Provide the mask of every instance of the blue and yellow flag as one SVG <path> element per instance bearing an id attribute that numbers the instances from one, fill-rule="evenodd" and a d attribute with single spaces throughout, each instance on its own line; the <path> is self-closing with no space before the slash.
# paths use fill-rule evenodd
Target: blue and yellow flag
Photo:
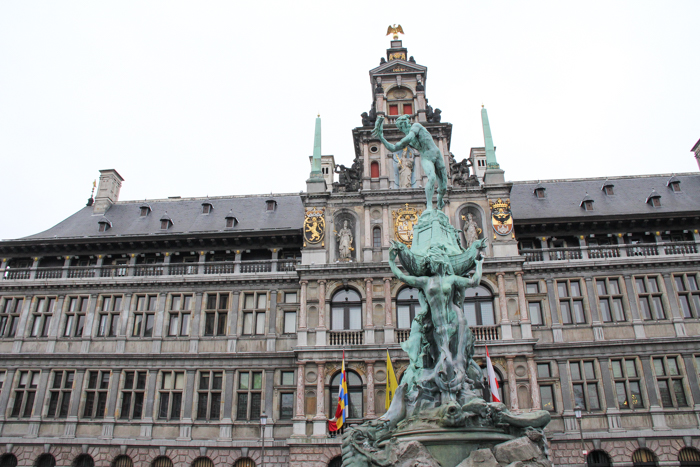
<path id="1" fill-rule="evenodd" d="M 328 425 L 330 432 L 338 431 L 345 423 L 347 418 L 349 404 L 348 397 L 347 380 L 344 362 L 344 350 L 343 355 L 341 377 L 339 386 L 338 403 L 334 419 L 329 420 Z"/>

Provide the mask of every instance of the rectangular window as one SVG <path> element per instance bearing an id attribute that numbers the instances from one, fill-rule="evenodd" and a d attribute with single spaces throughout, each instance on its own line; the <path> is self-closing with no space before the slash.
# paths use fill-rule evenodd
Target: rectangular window
<path id="1" fill-rule="evenodd" d="M 0 307 L 0 338 L 8 337 L 6 338 L 15 337 L 18 324 L 24 301 L 24 297 L 3 297 Z"/>
<path id="2" fill-rule="evenodd" d="M 298 303 L 298 297 L 297 292 L 285 292 L 284 295 L 284 303 L 289 304 L 294 304 Z"/>
<path id="3" fill-rule="evenodd" d="M 193 296 L 186 294 L 173 294 L 171 297 L 171 302 L 169 314 L 168 336 L 188 336 L 191 312 L 193 305 Z"/>
<path id="4" fill-rule="evenodd" d="M 626 359 L 611 360 L 611 368 L 613 375 L 618 406 L 619 409 L 632 409 L 644 407 L 641 391 L 641 380 L 637 360 L 633 358 L 624 358 Z"/>
<path id="5" fill-rule="evenodd" d="M 47 417 L 52 418 L 63 418 L 67 417 L 69 409 L 74 377 L 74 371 L 53 371 L 53 380 L 49 390 L 49 404 L 47 413 Z"/>
<path id="6" fill-rule="evenodd" d="M 243 335 L 251 335 L 255 334 L 260 335 L 265 334 L 265 315 L 267 304 L 267 292 L 258 292 L 254 293 L 244 293 L 243 314 Z"/>
<path id="7" fill-rule="evenodd" d="M 574 396 L 574 402 L 584 410 L 591 411 L 596 411 L 601 409 L 595 365 L 595 361 L 570 361 L 569 364 L 571 373 L 572 385 Z"/>
<path id="8" fill-rule="evenodd" d="M 161 374 L 161 382 L 159 394 L 160 399 L 159 403 L 158 418 L 162 420 L 179 420 L 181 416 L 181 411 L 185 376 L 184 372 L 172 371 L 163 371 Z"/>
<path id="9" fill-rule="evenodd" d="M 105 415 L 111 371 L 94 370 L 90 370 L 87 376 L 87 384 L 85 392 L 85 404 L 83 412 L 83 418 L 94 419 L 103 419 Z"/>
<path id="10" fill-rule="evenodd" d="M 63 333 L 63 337 L 82 337 L 83 333 L 89 299 L 87 296 L 75 296 L 67 298 L 68 305 L 65 313 L 66 317 Z"/>
<path id="11" fill-rule="evenodd" d="M 656 276 L 642 276 L 640 277 L 635 277 L 635 286 L 640 306 L 640 314 L 642 319 L 647 320 L 661 320 L 666 319 L 666 315 L 663 304 L 662 298 L 662 294 L 660 290 L 658 281 L 661 279 Z"/>
<path id="12" fill-rule="evenodd" d="M 398 106 L 397 104 L 393 104 L 389 105 L 389 115 L 391 116 L 395 116 L 399 115 Z"/>
<path id="13" fill-rule="evenodd" d="M 157 295 L 137 295 L 135 298 L 135 303 L 134 320 L 132 332 L 132 337 L 152 337 L 154 328 L 156 307 L 158 298 Z"/>
<path id="14" fill-rule="evenodd" d="M 50 324 L 53 316 L 54 309 L 56 302 L 56 297 L 38 297 L 36 307 L 32 315 L 32 324 L 30 334 L 31 337 L 46 337 L 48 336 Z"/>
<path id="15" fill-rule="evenodd" d="M 583 300 L 580 283 L 578 280 L 563 280 L 557 282 L 557 288 L 561 312 L 562 324 L 582 324 L 586 323 Z"/>
<path id="16" fill-rule="evenodd" d="M 279 420 L 288 420 L 293 418 L 294 412 L 294 394 L 290 392 L 281 392 L 280 395 L 280 411 Z"/>
<path id="17" fill-rule="evenodd" d="M 222 395 L 223 375 L 223 371 L 200 371 L 199 376 L 199 382 L 197 402 L 197 420 L 220 420 Z"/>
<path id="18" fill-rule="evenodd" d="M 698 286 L 698 275 L 695 273 L 687 273 L 687 274 L 674 275 L 674 282 L 682 314 L 684 318 L 695 318 L 700 317 L 700 290 Z"/>
<path id="19" fill-rule="evenodd" d="M 102 301 L 100 308 L 98 319 L 99 319 L 99 324 L 97 332 L 97 337 L 116 337 L 118 333 L 118 328 L 119 320 L 122 308 L 122 295 L 107 295 L 99 297 Z"/>
<path id="20" fill-rule="evenodd" d="M 408 103 L 409 104 L 403 104 L 403 114 L 406 115 L 411 115 L 413 112 L 412 108 L 412 104 Z"/>
<path id="21" fill-rule="evenodd" d="M 206 299 L 205 322 L 204 336 L 226 336 L 228 310 L 230 293 L 212 293 L 207 295 Z"/>
<path id="22" fill-rule="evenodd" d="M 20 371 L 17 380 L 17 385 L 15 391 L 15 397 L 10 417 L 17 418 L 21 417 L 26 418 L 31 417 L 40 376 L 40 371 Z"/>
<path id="23" fill-rule="evenodd" d="M 552 412 L 556 412 L 555 401 L 554 396 L 553 385 L 540 385 L 540 392 L 542 407 L 542 409 Z"/>
<path id="24" fill-rule="evenodd" d="M 654 357 L 653 362 L 654 371 L 661 402 L 663 407 L 688 407 L 688 403 L 684 389 L 683 378 L 679 370 L 679 363 L 676 357 Z"/>
<path id="25" fill-rule="evenodd" d="M 549 378 L 552 376 L 551 373 L 551 368 L 549 363 L 538 363 L 537 366 L 538 378 Z"/>
<path id="26" fill-rule="evenodd" d="M 262 393 L 262 372 L 252 371 L 239 372 L 239 382 L 237 394 L 237 411 L 236 420 L 260 420 Z"/>
<path id="27" fill-rule="evenodd" d="M 540 293 L 539 288 L 539 284 L 536 282 L 530 282 L 526 283 L 526 294 L 538 294 Z"/>
<path id="28" fill-rule="evenodd" d="M 120 419 L 141 419 L 143 412 L 146 389 L 147 371 L 124 371 L 124 383 L 122 391 L 122 399 L 120 415 Z"/>
<path id="29" fill-rule="evenodd" d="M 296 333 L 296 315 L 297 315 L 296 311 L 284 311 L 284 334 L 292 334 Z"/>
<path id="30" fill-rule="evenodd" d="M 542 312 L 541 302 L 537 301 L 538 302 L 528 302 L 529 313 L 531 322 L 532 325 L 536 326 L 540 326 L 544 325 L 544 322 Z"/>
<path id="31" fill-rule="evenodd" d="M 603 322 L 622 322 L 626 320 L 623 304 L 623 298 L 620 286 L 619 279 L 615 278 L 604 278 L 600 279 L 596 279 L 596 289 L 598 296 L 601 314 L 601 318 Z"/>

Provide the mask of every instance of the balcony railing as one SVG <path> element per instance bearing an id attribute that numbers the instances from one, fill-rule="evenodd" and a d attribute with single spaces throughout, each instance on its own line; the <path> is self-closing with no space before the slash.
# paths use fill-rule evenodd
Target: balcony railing
<path id="1" fill-rule="evenodd" d="M 500 326 L 477 326 L 475 327 L 469 327 L 475 337 L 476 341 L 496 341 L 500 339 Z"/>
<path id="2" fill-rule="evenodd" d="M 410 329 L 397 329 L 396 332 L 396 337 L 397 343 L 401 343 L 407 341 L 410 335 Z"/>
<path id="3" fill-rule="evenodd" d="M 356 331 L 330 331 L 328 341 L 330 346 L 358 345 L 364 344 L 364 331 L 360 330 Z"/>
<path id="4" fill-rule="evenodd" d="M 697 242 L 662 242 L 658 243 L 605 245 L 601 246 L 590 246 L 559 248 L 529 249 L 521 249 L 520 254 L 526 258 L 526 262 L 557 261 L 589 259 L 608 259 L 626 257 L 654 257 L 662 255 L 682 255 L 697 254 L 699 249 Z"/>
<path id="5" fill-rule="evenodd" d="M 294 272 L 300 261 L 293 259 L 277 260 L 209 262 L 199 263 L 143 264 L 129 265 L 125 264 L 96 266 L 45 267 L 29 268 L 13 268 L 7 267 L 2 274 L 2 280 L 53 279 L 68 278 L 72 279 L 89 278 L 110 278 L 134 276 L 139 277 L 146 277 L 201 274 L 208 275 L 265 273 L 284 272 Z"/>

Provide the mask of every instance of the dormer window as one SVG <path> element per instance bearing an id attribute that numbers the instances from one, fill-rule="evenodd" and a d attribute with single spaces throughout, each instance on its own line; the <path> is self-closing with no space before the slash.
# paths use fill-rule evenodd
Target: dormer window
<path id="1" fill-rule="evenodd" d="M 202 213 L 205 214 L 210 214 L 213 209 L 213 207 L 211 203 L 205 202 L 206 203 L 202 203 Z"/>
<path id="2" fill-rule="evenodd" d="M 485 168 L 486 166 L 486 160 L 484 159 L 477 159 L 477 167 L 481 168 Z"/>
<path id="3" fill-rule="evenodd" d="M 586 193 L 586 194 L 580 204 L 580 207 L 587 211 L 592 211 L 594 210 L 593 205 L 594 200 Z"/>
<path id="4" fill-rule="evenodd" d="M 606 180 L 602 187 L 602 191 L 607 195 L 614 195 L 614 185 Z"/>
<path id="5" fill-rule="evenodd" d="M 231 216 L 232 217 L 226 217 L 226 228 L 233 228 L 238 222 L 236 218 Z"/>
<path id="6" fill-rule="evenodd" d="M 149 205 L 145 204 L 144 204 L 140 206 L 140 217 L 144 217 L 148 216 L 151 211 L 151 207 Z"/>
<path id="7" fill-rule="evenodd" d="M 172 219 L 168 216 L 166 211 L 166 213 L 161 217 L 160 221 L 161 223 L 160 229 L 161 227 L 161 230 L 168 230 L 173 224 L 173 223 Z"/>
<path id="8" fill-rule="evenodd" d="M 105 232 L 111 228 L 112 226 L 111 221 L 104 217 L 98 221 L 98 231 L 101 232 Z"/>
<path id="9" fill-rule="evenodd" d="M 267 200 L 266 203 L 266 211 L 275 211 L 276 209 L 277 202 L 273 200 Z"/>
<path id="10" fill-rule="evenodd" d="M 673 176 L 667 183 L 667 187 L 668 187 L 674 192 L 680 192 L 681 190 L 680 184 L 680 180 Z"/>
<path id="11" fill-rule="evenodd" d="M 660 207 L 661 205 L 661 195 L 657 194 L 659 193 L 654 190 L 656 189 L 652 189 L 652 191 L 646 200 L 647 204 L 649 204 L 654 207 Z"/>
<path id="12" fill-rule="evenodd" d="M 539 199 L 544 199 L 546 196 L 545 190 L 546 190 L 543 186 L 538 184 L 534 190 L 534 195 Z"/>

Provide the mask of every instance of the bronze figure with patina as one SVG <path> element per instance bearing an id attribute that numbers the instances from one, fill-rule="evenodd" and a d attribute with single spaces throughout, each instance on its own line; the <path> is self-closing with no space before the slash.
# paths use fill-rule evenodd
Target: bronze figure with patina
<path id="1" fill-rule="evenodd" d="M 380 140 L 390 152 L 395 152 L 409 146 L 419 151 L 422 169 L 428 179 L 425 187 L 427 210 L 432 209 L 432 199 L 437 184 L 437 208 L 441 210 L 444 206 L 443 198 L 447 188 L 447 173 L 443 156 L 427 129 L 419 123 L 411 124 L 408 115 L 403 115 L 397 118 L 395 126 L 407 136 L 395 144 L 389 143 L 385 138 L 383 132 L 384 117 L 379 115 L 372 134 Z"/>

